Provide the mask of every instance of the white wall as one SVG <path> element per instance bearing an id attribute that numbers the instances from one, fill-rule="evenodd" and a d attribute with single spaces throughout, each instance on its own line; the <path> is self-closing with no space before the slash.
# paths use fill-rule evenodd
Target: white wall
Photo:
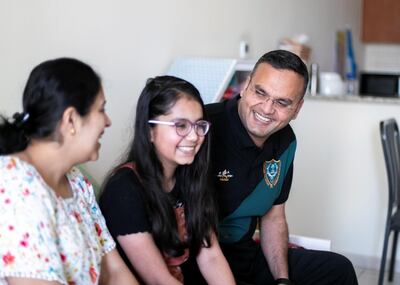
<path id="1" fill-rule="evenodd" d="M 124 0 L 105 1 L 101 0 L 37 0 L 33 1 L 15 0 L 0 0 L 0 111 L 9 115 L 21 109 L 21 93 L 29 72 L 33 66 L 46 59 L 63 56 L 77 57 L 89 63 L 102 75 L 107 101 L 107 110 L 113 121 L 113 125 L 104 135 L 100 161 L 89 164 L 89 168 L 95 177 L 101 180 L 104 174 L 112 165 L 128 142 L 137 97 L 147 78 L 165 72 L 173 59 L 181 55 L 194 56 L 237 57 L 240 39 L 246 39 L 250 44 L 250 58 L 256 58 L 268 50 L 275 49 L 280 38 L 302 33 L 310 35 L 312 50 L 312 60 L 318 62 L 322 70 L 334 70 L 335 31 L 349 26 L 353 29 L 357 59 L 363 58 L 363 50 L 358 40 L 360 32 L 361 0 L 253 0 L 249 1 L 237 0 L 164 0 L 146 1 Z M 376 131 L 367 130 L 351 142 L 352 131 L 340 128 L 342 124 L 363 125 L 367 119 L 371 124 L 374 117 L 361 119 L 356 114 L 365 110 L 352 104 L 344 103 L 331 110 L 342 109 L 340 118 L 337 113 L 329 110 L 312 115 L 313 102 L 306 102 L 303 112 L 297 120 L 296 130 L 299 138 L 299 152 L 297 156 L 294 188 L 288 208 L 290 222 L 299 234 L 313 235 L 332 239 L 334 249 L 344 252 L 363 253 L 366 247 L 368 254 L 377 255 L 374 245 L 380 242 L 379 236 L 368 231 L 368 223 L 374 229 L 381 230 L 380 220 L 383 214 L 377 209 L 376 200 L 384 202 L 375 190 L 384 188 L 376 176 L 380 177 L 385 174 L 376 164 L 368 165 L 365 157 L 359 153 L 355 155 L 352 150 L 361 146 L 379 161 L 379 156 Z M 320 137 L 315 133 L 321 121 L 329 126 Z M 364 215 L 370 208 L 381 215 L 376 215 L 367 220 Z M 309 153 L 305 145 L 315 145 L 316 153 Z M 354 155 L 354 162 L 349 164 L 344 159 Z M 375 114 L 371 105 L 367 111 Z M 333 134 L 337 140 L 328 139 Z M 328 168 L 320 167 L 322 161 Z M 311 196 L 317 197 L 313 199 L 304 198 Z"/>
<path id="2" fill-rule="evenodd" d="M 291 231 L 296 234 L 332 239 L 332 249 L 346 254 L 357 264 L 373 268 L 378 267 L 382 249 L 388 196 L 387 179 L 379 130 L 379 121 L 392 117 L 400 121 L 400 104 L 368 103 L 323 101 L 307 99 L 297 119 L 292 123 L 298 139 L 298 149 L 295 161 L 294 181 L 290 198 L 287 204 L 288 219 Z"/>

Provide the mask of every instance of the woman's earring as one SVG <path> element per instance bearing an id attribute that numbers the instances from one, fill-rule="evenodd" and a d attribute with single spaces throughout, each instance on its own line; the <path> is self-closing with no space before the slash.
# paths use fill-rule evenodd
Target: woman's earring
<path id="1" fill-rule="evenodd" d="M 71 130 L 70 128 L 70 133 L 71 135 L 75 135 L 76 132 L 74 128 L 72 128 Z"/>

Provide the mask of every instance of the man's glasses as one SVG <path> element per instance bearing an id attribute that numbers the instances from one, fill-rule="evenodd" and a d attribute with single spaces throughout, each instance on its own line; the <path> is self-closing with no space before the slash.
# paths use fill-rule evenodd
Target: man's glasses
<path id="1" fill-rule="evenodd" d="M 187 136 L 191 131 L 193 127 L 195 131 L 198 136 L 204 136 L 208 133 L 211 123 L 207 121 L 203 120 L 199 120 L 194 123 L 186 119 L 176 119 L 178 120 L 168 121 L 149 120 L 148 123 L 153 124 L 160 124 L 165 125 L 174 126 L 177 134 L 182 137 L 183 137 Z"/>
<path id="2" fill-rule="evenodd" d="M 275 99 L 270 96 L 266 94 L 266 92 L 261 89 L 259 89 L 249 84 L 248 88 L 252 95 L 259 99 L 261 101 L 267 102 L 267 101 L 271 100 L 272 104 L 272 107 L 276 110 L 283 112 L 287 112 L 293 109 L 294 109 L 296 104 L 293 104 L 292 100 L 288 99 L 277 98 Z"/>

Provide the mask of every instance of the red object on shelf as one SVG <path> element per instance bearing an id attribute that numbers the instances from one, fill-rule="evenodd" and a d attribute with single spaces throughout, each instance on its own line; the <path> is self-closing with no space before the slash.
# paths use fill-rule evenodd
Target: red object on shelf
<path id="1" fill-rule="evenodd" d="M 223 95 L 223 100 L 226 100 L 232 98 L 233 94 L 234 96 L 234 91 L 232 87 L 228 87 L 225 91 Z"/>

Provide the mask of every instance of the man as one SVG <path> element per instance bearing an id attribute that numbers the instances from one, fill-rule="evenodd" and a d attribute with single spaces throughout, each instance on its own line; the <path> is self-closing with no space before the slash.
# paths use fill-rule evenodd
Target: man
<path id="1" fill-rule="evenodd" d="M 289 122 L 296 118 L 303 104 L 308 78 L 307 68 L 298 56 L 287 51 L 277 50 L 265 54 L 257 62 L 240 95 L 225 102 L 208 105 L 205 110 L 212 123 L 212 147 L 211 152 L 212 174 L 217 192 L 221 216 L 219 228 L 219 238 L 224 253 L 239 284 L 328 284 L 358 284 L 352 264 L 344 257 L 335 253 L 300 249 L 288 249 L 288 228 L 285 215 L 285 203 L 289 194 L 293 173 L 293 163 L 296 147 L 296 139 Z M 252 238 L 258 223 L 260 228 L 260 243 L 255 242 Z"/>

